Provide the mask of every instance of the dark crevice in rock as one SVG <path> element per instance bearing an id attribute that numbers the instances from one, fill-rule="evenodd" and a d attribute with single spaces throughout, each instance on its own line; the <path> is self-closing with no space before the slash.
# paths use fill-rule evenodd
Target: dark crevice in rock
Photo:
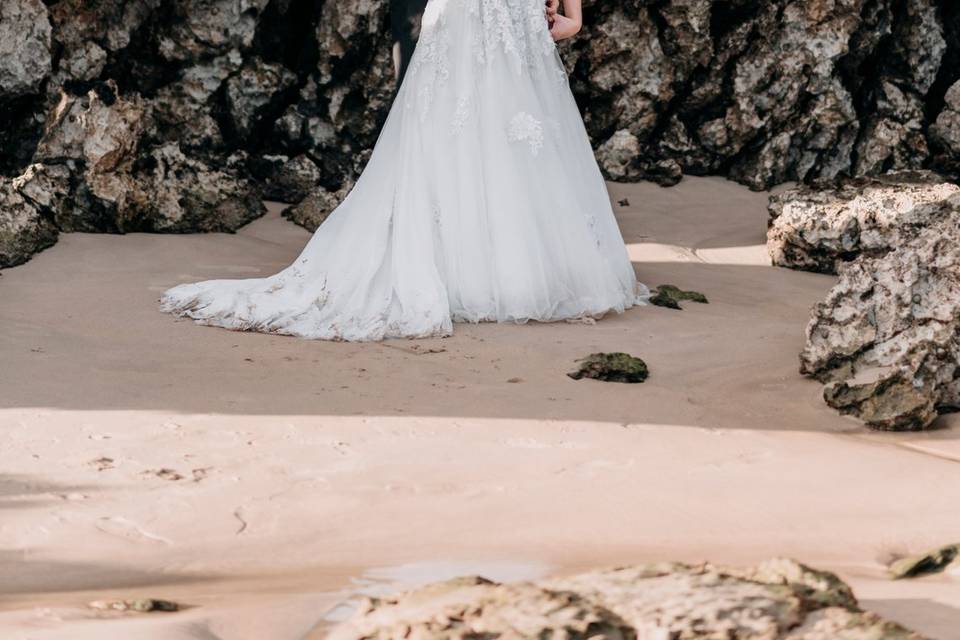
<path id="1" fill-rule="evenodd" d="M 253 49 L 265 60 L 282 64 L 287 68 L 295 72 L 303 80 L 315 69 L 319 58 L 319 49 L 314 34 L 315 26 L 320 18 L 324 0 L 272 0 L 263 11 L 257 28 Z"/>
<path id="2" fill-rule="evenodd" d="M 714 3 L 711 9 L 710 34 L 716 46 L 719 47 L 727 35 L 745 23 L 756 18 L 758 14 L 759 5 L 751 0 L 721 0 Z"/>
<path id="3" fill-rule="evenodd" d="M 0 101 L 0 150 L 0 180 L 4 176 L 17 176 L 29 164 L 42 135 L 45 100 L 42 95 L 29 95 L 11 99 L 5 102 Z"/>
<path id="4" fill-rule="evenodd" d="M 172 63 L 164 59 L 160 53 L 158 37 L 175 21 L 175 12 L 172 0 L 165 0 L 140 27 L 131 33 L 129 46 L 110 54 L 100 78 L 116 80 L 120 92 L 124 94 L 135 92 L 149 98 L 155 97 L 158 90 L 177 80 L 184 66 Z"/>
<path id="5" fill-rule="evenodd" d="M 933 121 L 944 108 L 946 91 L 954 84 L 960 80 L 960 2 L 949 1 L 939 4 L 939 16 L 944 28 L 947 47 L 936 78 L 926 98 L 926 113 L 928 122 Z"/>

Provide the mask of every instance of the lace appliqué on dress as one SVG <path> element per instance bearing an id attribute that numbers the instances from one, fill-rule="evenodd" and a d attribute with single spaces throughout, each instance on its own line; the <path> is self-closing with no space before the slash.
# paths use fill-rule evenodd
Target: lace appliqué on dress
<path id="1" fill-rule="evenodd" d="M 427 6 L 422 19 L 423 27 L 408 73 L 412 76 L 422 76 L 418 81 L 417 97 L 420 108 L 420 121 L 425 121 L 432 105 L 435 92 L 435 85 L 445 83 L 450 76 L 449 55 L 450 44 L 446 15 L 448 0 L 436 0 Z"/>
<path id="2" fill-rule="evenodd" d="M 483 64 L 490 61 L 492 52 L 499 46 L 515 63 L 515 68 L 518 72 L 525 66 L 536 66 L 542 64 L 545 56 L 552 54 L 556 49 L 547 25 L 542 4 L 534 0 L 474 0 L 475 4 L 471 8 L 471 15 L 481 23 L 481 29 L 476 32 L 473 45 L 474 55 L 478 63 Z"/>
<path id="3" fill-rule="evenodd" d="M 528 143 L 532 155 L 537 156 L 543 145 L 544 141 L 544 134 L 543 127 L 540 121 L 529 113 L 523 112 L 519 112 L 510 121 L 507 131 L 508 139 L 512 142 L 524 142 Z"/>
<path id="4" fill-rule="evenodd" d="M 468 96 L 464 96 L 458 99 L 456 108 L 452 117 L 450 125 L 451 132 L 456 135 L 462 131 L 469 118 L 472 107 L 472 99 Z"/>

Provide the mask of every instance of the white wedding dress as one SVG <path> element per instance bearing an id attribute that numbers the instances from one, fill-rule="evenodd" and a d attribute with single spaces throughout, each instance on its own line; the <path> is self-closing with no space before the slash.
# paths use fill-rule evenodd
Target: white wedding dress
<path id="1" fill-rule="evenodd" d="M 451 335 L 453 322 L 509 322 L 548 321 L 592 317 L 642 304 L 649 292 L 637 283 L 582 121 L 544 15 L 543 0 L 430 0 L 424 13 L 420 41 L 368 165 L 350 194 L 320 227 L 291 267 L 263 279 L 215 280 L 173 287 L 162 296 L 161 309 L 210 325 L 319 339 L 359 341 Z"/>

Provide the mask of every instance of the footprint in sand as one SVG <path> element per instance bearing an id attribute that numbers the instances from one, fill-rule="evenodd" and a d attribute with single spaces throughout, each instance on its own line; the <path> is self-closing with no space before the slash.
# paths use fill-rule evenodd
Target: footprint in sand
<path id="1" fill-rule="evenodd" d="M 106 457 L 100 457 L 87 463 L 98 471 L 103 471 L 115 468 L 114 462 L 115 462 L 112 458 Z"/>
<path id="2" fill-rule="evenodd" d="M 58 498 L 65 501 L 83 501 L 89 499 L 89 496 L 85 494 L 77 492 L 72 492 L 68 493 L 58 493 L 53 495 Z"/>
<path id="3" fill-rule="evenodd" d="M 196 468 L 191 471 L 193 480 L 195 482 L 199 482 L 207 478 L 209 474 L 209 472 L 213 470 L 213 467 L 205 467 L 203 468 Z"/>
<path id="4" fill-rule="evenodd" d="M 106 534 L 135 542 L 145 542 L 172 545 L 174 542 L 169 539 L 150 532 L 144 529 L 136 523 L 128 519 L 121 516 L 113 516 L 109 517 L 103 517 L 98 520 L 95 525 L 96 529 Z"/>
<path id="5" fill-rule="evenodd" d="M 159 469 L 155 469 L 143 471 L 140 475 L 149 475 L 154 476 L 160 479 L 171 481 L 177 481 L 181 480 L 185 477 L 176 471 L 176 470 L 168 468 L 163 468 Z"/>

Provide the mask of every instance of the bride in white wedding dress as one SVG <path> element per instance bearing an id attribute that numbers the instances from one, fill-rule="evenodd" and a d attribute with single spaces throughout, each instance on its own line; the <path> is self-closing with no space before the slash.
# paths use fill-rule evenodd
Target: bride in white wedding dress
<path id="1" fill-rule="evenodd" d="M 506 322 L 551 321 L 592 317 L 642 304 L 649 292 L 636 279 L 554 41 L 577 32 L 580 22 L 580 0 L 566 0 L 564 16 L 557 15 L 551 31 L 542 0 L 430 0 L 425 10 L 419 43 L 369 163 L 350 194 L 320 227 L 293 264 L 277 274 L 263 279 L 215 280 L 173 287 L 162 296 L 161 309 L 210 325 L 319 339 L 359 341 L 451 335 L 454 322 Z"/>

